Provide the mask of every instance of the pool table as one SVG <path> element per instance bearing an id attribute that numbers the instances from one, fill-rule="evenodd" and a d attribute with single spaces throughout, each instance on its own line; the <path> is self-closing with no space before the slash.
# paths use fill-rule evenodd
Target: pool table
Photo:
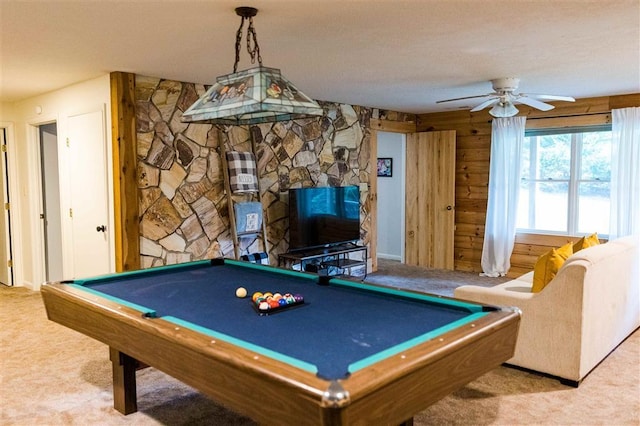
<path id="1" fill-rule="evenodd" d="M 135 375 L 139 365 L 152 366 L 199 390 L 222 404 L 263 424 L 321 424 L 326 425 L 411 423 L 414 414 L 511 358 L 514 352 L 520 317 L 518 309 L 495 307 L 411 291 L 226 259 L 212 259 L 78 280 L 49 283 L 42 286 L 41 292 L 49 319 L 109 345 L 113 371 L 114 407 L 124 414 L 137 411 Z M 304 302 L 266 313 L 255 308 L 251 295 L 257 291 L 299 294 Z M 242 298 L 236 296 L 237 287 L 245 287 L 250 296 Z"/>

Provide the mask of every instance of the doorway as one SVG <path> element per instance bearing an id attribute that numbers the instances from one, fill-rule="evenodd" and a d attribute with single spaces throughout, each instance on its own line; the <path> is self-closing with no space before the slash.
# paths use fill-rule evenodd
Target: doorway
<path id="1" fill-rule="evenodd" d="M 406 136 L 402 133 L 394 133 L 379 131 L 377 135 L 377 156 L 385 170 L 379 170 L 377 181 L 377 257 L 404 262 L 405 230 L 405 168 Z"/>
<path id="2" fill-rule="evenodd" d="M 105 274 L 111 271 L 109 205 L 106 147 L 105 118 L 104 105 L 94 110 L 64 117 L 59 122 L 45 121 L 32 125 L 34 148 L 37 160 L 31 170 L 33 180 L 36 184 L 32 206 L 38 214 L 32 218 L 33 229 L 39 231 L 33 239 L 38 257 L 31 260 L 35 283 L 80 278 Z M 40 287 L 34 284 L 35 290 Z"/>
<path id="3" fill-rule="evenodd" d="M 14 279 L 13 276 L 12 253 L 11 232 L 10 202 L 9 195 L 9 179 L 6 136 L 6 128 L 0 128 L 0 197 L 2 214 L 0 214 L 0 284 L 8 286 L 13 286 Z"/>
<path id="4" fill-rule="evenodd" d="M 42 222 L 42 228 L 44 240 L 45 281 L 63 280 L 62 237 L 62 228 L 60 194 L 60 184 L 57 127 L 56 122 L 38 126 L 39 136 L 41 178 L 42 208 L 40 216 Z"/>

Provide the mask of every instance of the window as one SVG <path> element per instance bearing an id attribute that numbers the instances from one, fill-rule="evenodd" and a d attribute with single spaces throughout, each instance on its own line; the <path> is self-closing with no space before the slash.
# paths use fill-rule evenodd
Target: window
<path id="1" fill-rule="evenodd" d="M 609 208 L 611 149 L 611 127 L 602 126 L 597 128 L 583 129 L 569 129 L 565 131 L 526 131 L 522 155 L 520 192 L 518 210 L 517 227 L 519 232 L 538 232 L 577 235 L 598 232 L 601 236 L 609 233 Z"/>

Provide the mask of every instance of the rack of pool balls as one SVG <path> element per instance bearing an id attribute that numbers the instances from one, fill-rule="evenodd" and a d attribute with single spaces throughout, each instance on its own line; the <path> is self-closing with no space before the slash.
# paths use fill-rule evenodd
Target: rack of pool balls
<path id="1" fill-rule="evenodd" d="M 293 295 L 289 293 L 284 294 L 267 292 L 264 293 L 260 292 L 255 292 L 252 296 L 252 301 L 255 308 L 259 313 L 264 314 L 273 313 L 305 303 L 302 295 L 298 294 Z"/>

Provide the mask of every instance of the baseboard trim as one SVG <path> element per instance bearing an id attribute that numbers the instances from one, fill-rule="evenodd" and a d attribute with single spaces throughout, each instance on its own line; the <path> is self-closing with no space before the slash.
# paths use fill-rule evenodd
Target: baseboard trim
<path id="1" fill-rule="evenodd" d="M 390 260 L 400 261 L 401 263 L 402 259 L 401 256 L 389 254 L 379 253 L 377 253 L 377 257 L 380 258 Z"/>

